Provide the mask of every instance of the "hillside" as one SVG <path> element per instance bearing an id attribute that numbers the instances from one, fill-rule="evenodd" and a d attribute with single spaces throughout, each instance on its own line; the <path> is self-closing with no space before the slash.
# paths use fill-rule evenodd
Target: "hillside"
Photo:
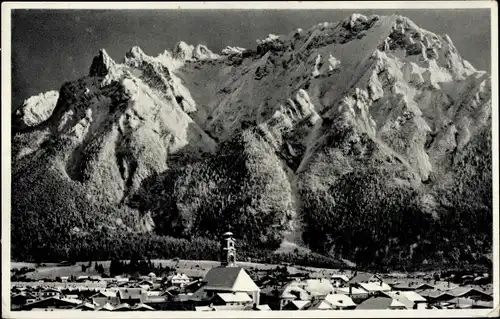
<path id="1" fill-rule="evenodd" d="M 479 71 L 462 58 L 447 35 L 437 35 L 400 16 L 364 16 L 355 14 L 339 22 L 318 24 L 307 30 L 298 29 L 286 35 L 271 35 L 257 42 L 255 50 L 228 46 L 218 55 L 202 45 L 191 46 L 183 42 L 153 58 L 134 46 L 118 64 L 102 49 L 91 63 L 89 74 L 73 82 L 64 83 L 58 92 L 48 92 L 29 99 L 13 110 L 12 225 L 13 257 L 24 259 L 56 258 L 65 259 L 99 255 L 102 259 L 152 253 L 154 258 L 171 258 L 168 247 L 180 245 L 186 250 L 194 249 L 189 239 L 216 250 L 214 241 L 229 223 L 240 241 L 243 255 L 261 251 L 295 251 L 287 247 L 313 251 L 335 259 L 348 259 L 365 266 L 414 267 L 424 264 L 490 263 L 484 256 L 492 249 L 491 143 L 491 82 L 488 73 Z M 203 259 L 203 249 L 197 248 L 193 258 Z"/>

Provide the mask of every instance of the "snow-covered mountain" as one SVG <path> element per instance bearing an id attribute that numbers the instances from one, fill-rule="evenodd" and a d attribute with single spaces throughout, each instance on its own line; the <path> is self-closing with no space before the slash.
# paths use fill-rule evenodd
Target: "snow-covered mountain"
<path id="1" fill-rule="evenodd" d="M 460 56 L 448 35 L 437 35 L 400 16 L 366 16 L 354 14 L 340 22 L 318 24 L 307 30 L 298 29 L 287 35 L 271 35 L 258 41 L 255 49 L 227 47 L 218 55 L 202 45 L 177 44 L 175 48 L 152 58 L 136 46 L 127 52 L 122 62 L 116 62 L 102 49 L 92 62 L 88 76 L 63 84 L 61 89 L 29 98 L 13 112 L 13 238 L 35 250 L 52 238 L 50 233 L 38 231 L 73 216 L 59 232 L 88 233 L 107 224 L 124 232 L 150 232 L 177 237 L 216 237 L 224 223 L 233 225 L 245 242 L 286 251 L 303 246 L 332 256 L 349 258 L 365 263 L 391 264 L 408 260 L 438 259 L 456 262 L 487 251 L 491 240 L 491 84 L 489 74 L 477 70 Z M 471 236 L 463 246 L 447 244 L 463 236 Z M 90 205 L 89 212 L 82 212 L 80 205 Z"/>

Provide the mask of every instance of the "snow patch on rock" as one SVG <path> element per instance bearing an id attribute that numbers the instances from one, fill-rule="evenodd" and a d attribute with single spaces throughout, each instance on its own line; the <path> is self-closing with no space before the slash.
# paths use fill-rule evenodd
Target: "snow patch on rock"
<path id="1" fill-rule="evenodd" d="M 56 106 L 59 96 L 59 91 L 49 91 L 35 96 L 30 97 L 24 101 L 20 108 L 15 111 L 16 116 L 23 126 L 33 127 L 43 122 L 48 119 L 51 115 Z"/>

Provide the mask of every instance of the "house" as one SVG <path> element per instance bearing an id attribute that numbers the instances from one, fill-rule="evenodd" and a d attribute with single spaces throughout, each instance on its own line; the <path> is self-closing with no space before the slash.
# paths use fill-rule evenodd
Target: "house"
<path id="1" fill-rule="evenodd" d="M 351 310 L 356 308 L 356 305 L 351 298 L 346 295 L 341 295 L 332 293 L 324 297 L 313 298 L 310 303 L 304 306 L 303 310 Z"/>
<path id="2" fill-rule="evenodd" d="M 325 297 L 325 301 L 329 302 L 333 309 L 344 310 L 346 310 L 355 309 L 357 305 L 354 302 L 350 297 L 344 294 L 340 294 L 332 293 Z"/>
<path id="3" fill-rule="evenodd" d="M 330 279 L 333 286 L 337 288 L 340 287 L 344 287 L 349 280 L 349 278 L 345 275 L 336 274 L 332 275 Z"/>
<path id="4" fill-rule="evenodd" d="M 146 299 L 142 302 L 145 304 L 155 309 L 160 310 L 162 309 L 169 304 L 172 299 L 172 296 L 165 295 L 161 296 L 152 296 L 148 295 Z"/>
<path id="5" fill-rule="evenodd" d="M 202 280 L 203 286 L 193 294 L 193 298 L 198 299 L 210 299 L 218 293 L 224 293 L 243 292 L 249 294 L 252 298 L 252 302 L 258 305 L 260 300 L 260 289 L 244 269 L 236 265 L 236 253 L 234 241 L 231 232 L 226 232 L 223 236 L 223 242 L 221 254 L 221 266 L 210 269 Z"/>
<path id="6" fill-rule="evenodd" d="M 117 296 L 111 297 L 113 296 L 110 296 L 106 297 L 93 297 L 91 302 L 99 307 L 102 307 L 108 304 L 113 307 L 119 304 L 120 304 L 120 300 Z"/>
<path id="7" fill-rule="evenodd" d="M 114 307 L 114 306 L 109 303 L 105 303 L 104 305 L 100 306 L 97 308 L 96 307 L 96 311 L 113 311 Z"/>
<path id="8" fill-rule="evenodd" d="M 433 285 L 435 289 L 436 290 L 445 291 L 453 289 L 458 287 L 460 286 L 456 284 L 449 281 L 435 281 L 434 283 L 433 281 Z"/>
<path id="9" fill-rule="evenodd" d="M 402 310 L 407 309 L 405 305 L 398 301 L 386 295 L 383 294 L 379 296 L 373 296 L 360 303 L 356 308 L 356 310 Z"/>
<path id="10" fill-rule="evenodd" d="M 278 310 L 280 305 L 280 298 L 282 295 L 284 291 L 284 287 L 272 286 L 266 286 L 268 287 L 261 288 L 260 295 L 260 301 L 261 303 L 269 305 L 270 308 L 274 310 Z M 295 299 L 295 297 L 291 299 Z"/>
<path id="11" fill-rule="evenodd" d="M 306 280 L 294 280 L 288 283 L 283 289 L 280 299 L 285 300 L 289 299 L 310 300 L 314 297 L 318 297 L 325 296 L 331 293 L 335 290 L 330 281 L 326 279 L 308 279 Z"/>
<path id="12" fill-rule="evenodd" d="M 33 302 L 25 304 L 21 309 L 23 310 L 46 309 L 73 309 L 77 305 L 81 303 L 81 300 L 62 299 L 54 296 L 43 299 L 37 300 Z"/>
<path id="13" fill-rule="evenodd" d="M 117 291 L 107 290 L 100 290 L 95 294 L 89 297 L 92 298 L 102 297 L 104 298 L 113 297 L 117 297 Z"/>
<path id="14" fill-rule="evenodd" d="M 388 296 L 395 300 L 396 300 L 405 305 L 406 309 L 425 309 L 427 306 L 427 300 L 423 297 L 417 293 L 413 291 L 388 291 L 382 293 Z"/>
<path id="15" fill-rule="evenodd" d="M 123 289 L 119 289 L 117 295 L 120 301 L 121 304 L 126 303 L 129 305 L 134 305 L 138 303 L 144 303 L 144 302 L 147 298 L 147 294 L 142 289 L 136 288 L 125 288 Z"/>
<path id="16" fill-rule="evenodd" d="M 480 309 L 489 308 L 493 309 L 494 308 L 493 303 L 493 301 L 487 301 L 475 300 L 473 303 L 471 308 L 476 309 Z"/>
<path id="17" fill-rule="evenodd" d="M 176 274 L 169 276 L 167 280 L 172 285 L 182 287 L 183 287 L 191 282 L 189 281 L 191 281 L 189 277 L 183 273 L 176 273 Z"/>
<path id="18" fill-rule="evenodd" d="M 247 293 L 243 292 L 234 292 L 232 293 L 218 293 L 213 297 L 212 302 L 213 305 L 245 305 L 252 304 L 253 300 L 252 299 Z"/>
<path id="19" fill-rule="evenodd" d="M 417 291 L 432 290 L 436 289 L 435 287 L 429 284 L 425 283 L 418 283 L 410 281 L 409 282 L 401 283 L 392 286 L 393 291 L 394 290 L 401 291 Z"/>
<path id="20" fill-rule="evenodd" d="M 452 299 L 447 302 L 446 305 L 447 308 L 458 309 L 485 309 L 489 308 L 493 309 L 493 302 L 491 301 L 486 301 L 476 300 L 469 298 L 458 297 L 453 299 Z"/>
<path id="21" fill-rule="evenodd" d="M 435 304 L 439 305 L 440 304 L 448 301 L 455 298 L 455 296 L 447 292 L 445 292 L 437 290 L 427 290 L 425 291 L 421 291 L 419 294 L 426 299 L 428 303 L 433 305 Z"/>
<path id="22" fill-rule="evenodd" d="M 360 288 L 366 291 L 370 294 L 372 294 L 385 291 L 389 291 L 392 289 L 389 285 L 382 281 L 378 282 L 371 282 L 365 283 L 363 282 L 358 284 Z"/>
<path id="23" fill-rule="evenodd" d="M 90 280 L 89 276 L 85 276 L 81 275 L 83 276 L 79 276 L 76 278 L 76 282 L 85 282 L 89 280 Z"/>
<path id="24" fill-rule="evenodd" d="M 350 285 L 354 285 L 364 283 L 378 283 L 383 282 L 383 280 L 381 276 L 374 274 L 364 272 L 360 272 L 358 273 L 357 273 L 349 280 L 347 284 Z"/>
<path id="25" fill-rule="evenodd" d="M 134 311 L 153 311 L 156 310 L 152 307 L 148 305 L 141 303 L 134 305 L 131 309 Z"/>
<path id="26" fill-rule="evenodd" d="M 36 298 L 34 295 L 28 292 L 20 292 L 22 293 L 13 294 L 11 297 L 11 306 L 13 310 L 21 308 L 24 305 L 30 300 L 34 301 Z"/>
<path id="27" fill-rule="evenodd" d="M 94 311 L 96 308 L 97 307 L 93 304 L 88 302 L 84 302 L 80 304 L 73 308 L 74 310 L 89 311 Z"/>
<path id="28" fill-rule="evenodd" d="M 457 287 L 446 292 L 458 298 L 469 298 L 475 300 L 488 301 L 492 301 L 493 297 L 490 295 L 478 289 L 469 287 Z"/>
<path id="29" fill-rule="evenodd" d="M 61 292 L 59 289 L 53 288 L 45 288 L 38 292 L 37 296 L 40 298 L 46 298 L 53 297 L 57 297 L 57 298 L 61 297 Z"/>
<path id="30" fill-rule="evenodd" d="M 151 272 L 148 274 L 149 279 L 150 278 L 154 280 L 156 277 L 157 277 L 155 273 Z"/>
<path id="31" fill-rule="evenodd" d="M 363 289 L 350 286 L 348 287 L 336 288 L 334 292 L 338 294 L 343 294 L 349 296 L 355 303 L 359 303 L 369 297 L 369 292 L 364 289 Z"/>
<path id="32" fill-rule="evenodd" d="M 199 279 L 192 281 L 185 285 L 184 287 L 184 291 L 188 292 L 193 293 L 199 289 L 203 284 L 202 279 Z"/>
<path id="33" fill-rule="evenodd" d="M 214 311 L 216 310 L 212 307 L 210 306 L 195 306 L 195 311 L 203 312 L 204 311 Z"/>

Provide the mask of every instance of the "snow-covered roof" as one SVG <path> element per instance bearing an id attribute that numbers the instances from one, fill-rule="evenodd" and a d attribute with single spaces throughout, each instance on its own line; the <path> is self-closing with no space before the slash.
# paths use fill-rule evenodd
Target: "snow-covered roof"
<path id="1" fill-rule="evenodd" d="M 369 292 L 380 291 L 390 291 L 391 289 L 391 287 L 387 284 L 383 282 L 379 283 L 360 283 L 361 288 Z"/>
<path id="2" fill-rule="evenodd" d="M 342 294 L 330 294 L 325 297 L 326 302 L 327 301 L 334 306 L 337 307 L 343 308 L 344 307 L 351 307 L 356 306 L 356 305 L 350 297 L 346 295 Z"/>
<path id="3" fill-rule="evenodd" d="M 412 291 L 404 291 L 399 293 L 404 296 L 408 299 L 414 302 L 425 302 L 426 300 L 425 298 L 416 292 Z"/>

